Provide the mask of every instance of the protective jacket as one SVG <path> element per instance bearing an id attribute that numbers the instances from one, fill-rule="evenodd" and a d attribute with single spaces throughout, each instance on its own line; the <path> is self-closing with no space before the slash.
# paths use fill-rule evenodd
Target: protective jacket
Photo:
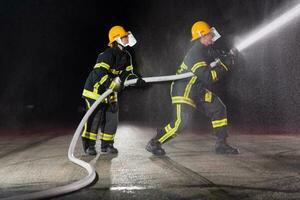
<path id="1" fill-rule="evenodd" d="M 101 94 L 105 92 L 109 88 L 110 84 L 115 77 L 119 76 L 122 82 L 124 82 L 128 79 L 137 78 L 139 77 L 133 73 L 133 69 L 131 57 L 130 53 L 124 49 L 123 51 L 117 47 L 107 48 L 104 52 L 100 53 L 98 57 L 95 65 L 93 69 L 86 80 L 84 88 L 82 95 L 84 98 L 88 98 L 93 100 L 97 100 Z M 109 101 L 116 101 L 116 93 L 114 93 L 102 101 L 106 103 Z"/>
<path id="2" fill-rule="evenodd" d="M 210 63 L 214 61 L 218 53 L 214 51 L 214 49 L 210 47 L 205 46 L 199 42 L 195 42 L 192 47 L 188 52 L 185 57 L 182 63 L 177 70 L 176 74 L 180 74 L 188 72 L 191 72 L 195 75 L 187 79 L 183 79 L 178 81 L 174 81 L 171 85 L 171 93 L 172 103 L 175 104 L 180 103 L 187 104 L 193 107 L 196 107 L 195 99 L 201 99 L 207 102 L 212 102 L 212 94 L 207 88 L 213 83 L 219 80 L 224 73 L 228 71 L 228 67 L 224 64 L 221 61 L 219 65 L 214 67 L 210 67 Z"/>

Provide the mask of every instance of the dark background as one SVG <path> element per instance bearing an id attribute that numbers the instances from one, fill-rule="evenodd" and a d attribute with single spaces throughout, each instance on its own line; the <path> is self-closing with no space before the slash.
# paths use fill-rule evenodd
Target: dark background
<path id="1" fill-rule="evenodd" d="M 0 0 L 1 43 L 0 54 L 0 126 L 5 127 L 28 126 L 34 122 L 52 120 L 78 122 L 83 115 L 83 102 L 81 94 L 86 77 L 95 63 L 98 54 L 108 47 L 107 33 L 112 26 L 121 25 L 133 32 L 138 42 L 134 49 L 136 53 L 138 70 L 144 77 L 174 74 L 190 45 L 190 27 L 196 20 L 204 20 L 216 27 L 223 37 L 216 43 L 221 47 L 231 47 L 243 36 L 266 23 L 300 1 L 258 0 L 247 1 L 241 0 L 188 0 L 108 1 L 104 6 L 104 1 L 64 0 Z M 290 128 L 300 128 L 300 94 L 299 90 L 300 76 L 300 17 L 286 26 L 242 52 L 235 68 L 226 78 L 214 85 L 213 91 L 227 104 L 230 122 L 236 126 L 256 126 Z M 131 88 L 123 91 L 120 95 L 120 120 L 162 124 L 167 121 L 171 110 L 169 95 L 169 83 L 157 83 L 143 90 Z M 196 114 L 193 119 L 204 124 L 209 123 L 203 114 Z"/>

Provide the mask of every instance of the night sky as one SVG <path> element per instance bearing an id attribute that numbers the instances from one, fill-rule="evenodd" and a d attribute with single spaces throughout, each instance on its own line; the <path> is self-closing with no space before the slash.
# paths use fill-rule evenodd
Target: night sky
<path id="1" fill-rule="evenodd" d="M 98 54 L 107 48 L 108 39 L 107 34 L 111 26 L 120 25 L 133 32 L 138 42 L 134 48 L 138 70 L 144 77 L 174 74 L 190 45 L 190 27 L 196 20 L 203 20 L 216 27 L 223 37 L 215 44 L 221 48 L 230 48 L 243 36 L 266 23 L 300 1 L 258 0 L 247 1 L 239 0 L 196 0 L 108 1 L 106 6 L 103 1 L 65 0 L 0 0 L 1 39 L 0 78 L 0 126 L 17 126 L 41 119 L 63 119 L 77 122 L 83 115 L 82 109 L 84 105 L 81 95 L 86 77 L 94 65 Z M 229 120 L 236 126 L 258 126 L 300 127 L 300 93 L 299 89 L 300 81 L 300 17 L 286 26 L 242 52 L 234 69 L 226 78 L 214 85 L 212 89 L 227 105 Z M 170 83 L 156 83 L 144 89 L 127 88 L 120 95 L 120 121 L 158 122 L 162 124 L 167 121 L 171 110 L 169 91 Z M 195 113 L 194 119 L 208 123 L 204 115 L 200 111 Z"/>

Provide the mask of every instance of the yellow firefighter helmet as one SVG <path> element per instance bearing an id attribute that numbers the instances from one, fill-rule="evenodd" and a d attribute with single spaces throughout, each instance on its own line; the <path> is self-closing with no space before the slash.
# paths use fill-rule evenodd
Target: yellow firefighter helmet
<path id="1" fill-rule="evenodd" d="M 116 25 L 118 26 L 113 26 L 110 30 L 108 35 L 109 39 L 109 44 L 107 45 L 111 46 L 111 44 L 119 38 L 121 38 L 128 35 L 128 33 L 129 32 L 125 31 L 125 29 L 121 26 Z"/>
<path id="2" fill-rule="evenodd" d="M 206 22 L 202 21 L 198 21 L 196 22 L 192 25 L 191 32 L 192 37 L 191 41 L 193 41 L 211 32 L 212 32 L 211 28 Z"/>

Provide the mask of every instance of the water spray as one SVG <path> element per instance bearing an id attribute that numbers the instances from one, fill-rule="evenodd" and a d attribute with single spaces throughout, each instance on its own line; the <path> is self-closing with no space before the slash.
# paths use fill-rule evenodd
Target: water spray
<path id="1" fill-rule="evenodd" d="M 242 42 L 238 43 L 235 47 L 238 51 L 241 51 L 245 49 L 255 43 L 259 40 L 265 37 L 269 34 L 276 30 L 277 30 L 288 24 L 288 22 L 289 22 L 296 18 L 300 15 L 300 4 L 298 4 L 291 9 L 272 21 L 272 22 L 268 24 L 264 27 L 258 30 L 253 32 L 243 39 Z"/>
<path id="2" fill-rule="evenodd" d="M 114 91 L 109 89 L 98 98 L 98 99 L 86 113 L 82 119 L 75 132 L 70 145 L 68 153 L 68 157 L 70 161 L 84 168 L 89 173 L 86 177 L 80 180 L 70 184 L 63 186 L 54 188 L 47 190 L 20 195 L 3 198 L 0 200 L 19 200 L 36 199 L 47 198 L 56 196 L 72 192 L 80 189 L 87 186 L 95 179 L 96 175 L 95 168 L 90 164 L 75 157 L 74 155 L 75 147 L 84 125 L 92 113 L 100 103 L 106 97 Z M 293 8 L 274 20 L 266 26 L 259 30 L 252 33 L 235 46 L 236 47 L 230 50 L 229 54 L 235 55 L 237 51 L 241 51 L 250 46 L 259 40 L 263 38 L 274 31 L 283 26 L 300 15 L 300 3 Z M 156 82 L 168 81 L 172 81 L 187 78 L 195 75 L 191 72 L 178 75 L 165 76 L 151 77 L 143 78 L 147 83 Z M 127 86 L 136 84 L 137 79 L 133 79 L 125 82 L 124 84 L 125 88 Z M 211 63 L 212 68 L 214 64 Z"/>

